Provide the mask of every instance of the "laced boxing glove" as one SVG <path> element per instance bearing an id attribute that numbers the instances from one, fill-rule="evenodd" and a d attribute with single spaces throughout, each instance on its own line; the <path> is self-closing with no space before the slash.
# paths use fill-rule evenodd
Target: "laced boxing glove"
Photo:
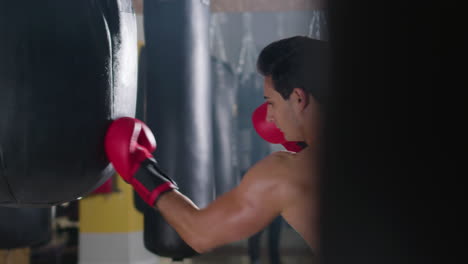
<path id="1" fill-rule="evenodd" d="M 284 146 L 288 151 L 297 152 L 301 151 L 305 146 L 305 142 L 298 142 L 288 141 L 284 138 L 284 134 L 279 130 L 273 122 L 269 122 L 266 117 L 267 117 L 267 110 L 268 104 L 265 102 L 256 109 L 253 113 L 252 118 L 252 122 L 257 133 L 266 141 L 273 144 L 280 144 Z"/>
<path id="2" fill-rule="evenodd" d="M 156 147 L 156 141 L 152 132 L 143 122 L 137 119 L 128 117 L 124 117 L 113 121 L 107 131 L 105 138 L 105 149 L 107 157 L 118 173 L 127 183 L 131 184 L 140 197 L 148 204 L 153 207 L 159 197 L 163 194 L 174 189 L 178 189 L 177 184 L 160 169 L 157 162 L 151 153 L 155 151 Z"/>

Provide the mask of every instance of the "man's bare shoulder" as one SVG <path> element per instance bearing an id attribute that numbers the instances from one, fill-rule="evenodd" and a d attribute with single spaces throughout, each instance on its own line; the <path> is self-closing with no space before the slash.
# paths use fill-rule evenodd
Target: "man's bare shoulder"
<path id="1" fill-rule="evenodd" d="M 259 161 L 249 169 L 245 176 L 243 181 L 251 182 L 252 181 L 267 181 L 271 183 L 283 180 L 286 175 L 290 173 L 293 166 L 293 161 L 296 154 L 291 152 L 285 151 L 279 151 L 272 153 Z"/>
<path id="2" fill-rule="evenodd" d="M 297 153 L 286 151 L 278 151 L 273 153 L 272 153 L 260 161 L 251 168 L 244 177 L 248 182 L 254 181 L 255 182 L 266 182 L 280 184 L 282 185 L 282 189 L 292 191 L 293 193 L 298 191 L 297 189 L 309 188 L 311 184 L 315 184 L 316 167 L 312 159 L 308 156 L 306 152 Z"/>
<path id="3" fill-rule="evenodd" d="M 264 170 L 273 172 L 278 170 L 281 171 L 284 169 L 289 169 L 287 168 L 291 165 L 291 161 L 295 158 L 296 154 L 296 153 L 291 152 L 287 151 L 276 151 L 278 152 L 274 152 L 267 156 L 263 159 L 258 162 L 251 168 L 257 170 L 264 171 Z"/>
<path id="4" fill-rule="evenodd" d="M 290 189 L 287 186 L 288 167 L 292 153 L 281 151 L 271 154 L 259 161 L 249 169 L 242 179 L 238 187 L 234 191 L 237 197 L 245 203 L 259 203 L 263 206 L 267 207 L 279 214 L 281 213 L 286 206 L 284 201 L 286 200 L 284 196 L 285 188 Z"/>

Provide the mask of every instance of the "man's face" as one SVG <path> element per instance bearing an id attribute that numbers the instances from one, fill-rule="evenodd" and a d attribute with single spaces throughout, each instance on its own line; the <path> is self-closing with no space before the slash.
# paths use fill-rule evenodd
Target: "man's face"
<path id="1" fill-rule="evenodd" d="M 286 140 L 291 141 L 298 141 L 303 140 L 298 132 L 299 131 L 297 123 L 297 119 L 294 113 L 293 107 L 290 100 L 286 100 L 274 89 L 273 82 L 271 76 L 264 77 L 264 97 L 268 104 L 267 121 L 274 122 L 277 127 L 282 131 Z"/>

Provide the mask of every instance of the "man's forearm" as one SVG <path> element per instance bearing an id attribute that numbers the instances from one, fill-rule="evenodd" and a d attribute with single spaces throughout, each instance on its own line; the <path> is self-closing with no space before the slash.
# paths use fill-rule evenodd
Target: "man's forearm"
<path id="1" fill-rule="evenodd" d="M 165 219 L 177 232 L 186 243 L 199 253 L 203 253 L 216 247 L 246 238 L 261 230 L 277 215 L 276 212 L 262 210 L 258 205 L 262 201 L 257 197 L 249 199 L 245 199 L 246 195 L 237 188 L 234 189 L 220 196 L 203 209 L 199 209 L 192 201 L 176 190 L 171 191 L 164 194 L 160 197 L 154 208 L 159 211 Z M 262 214 L 260 219 L 258 213 Z"/>
<path id="2" fill-rule="evenodd" d="M 186 243 L 199 253 L 209 250 L 211 247 L 207 241 L 209 236 L 204 223 L 200 217 L 200 209 L 187 197 L 177 191 L 171 191 L 160 197 L 154 208 L 159 211 L 165 219 L 177 232 Z"/>

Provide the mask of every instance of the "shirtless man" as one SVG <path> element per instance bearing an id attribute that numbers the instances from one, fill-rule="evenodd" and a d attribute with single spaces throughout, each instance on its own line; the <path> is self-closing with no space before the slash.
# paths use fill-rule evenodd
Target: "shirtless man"
<path id="1" fill-rule="evenodd" d="M 267 121 L 273 122 L 283 133 L 287 141 L 304 141 L 308 146 L 298 153 L 282 151 L 271 154 L 254 165 L 246 174 L 238 186 L 215 200 L 205 208 L 199 208 L 188 198 L 178 191 L 176 183 L 163 173 L 151 154 L 156 148 L 153 134 L 143 122 L 132 118 L 122 118 L 113 122 L 106 135 L 106 153 L 116 169 L 126 182 L 130 183 L 145 202 L 160 212 L 165 219 L 178 233 L 186 243 L 200 254 L 219 246 L 246 238 L 265 228 L 274 219 L 280 215 L 300 234 L 314 251 L 319 249 L 318 210 L 318 143 L 321 91 L 326 86 L 328 74 L 327 63 L 328 48 L 326 42 L 298 36 L 274 42 L 262 50 L 257 63 L 259 71 L 264 77 L 264 96 L 268 105 Z"/>

